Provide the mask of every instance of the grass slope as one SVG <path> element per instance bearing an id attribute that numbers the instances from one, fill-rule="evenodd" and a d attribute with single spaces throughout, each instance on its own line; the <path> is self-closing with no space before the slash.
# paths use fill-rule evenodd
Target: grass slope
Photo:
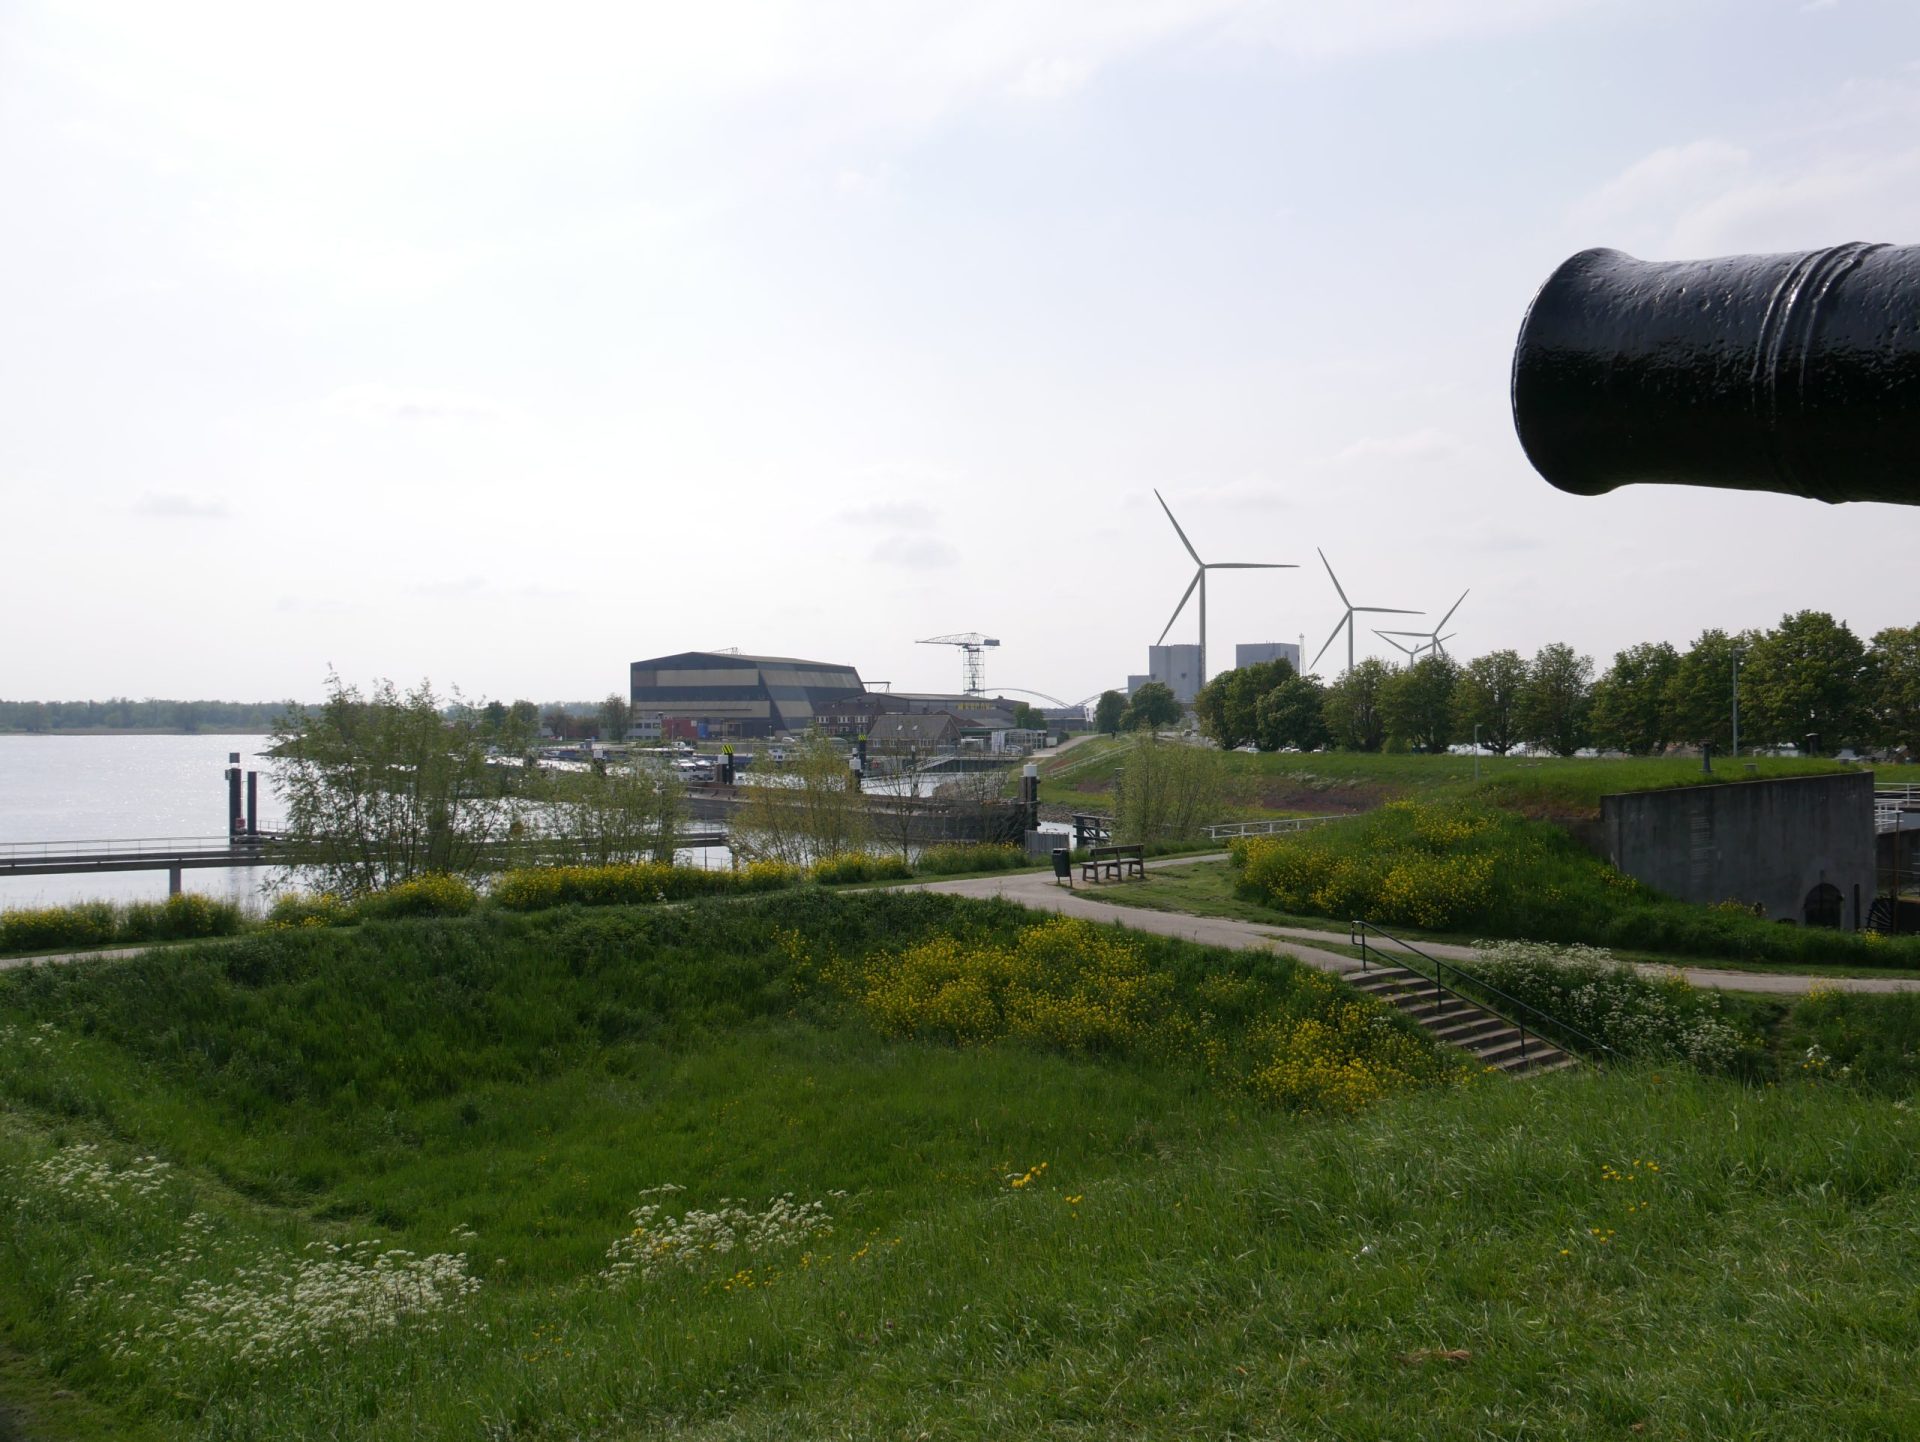
<path id="1" fill-rule="evenodd" d="M 1480 758 L 1478 767 L 1470 756 L 1333 752 L 1308 754 L 1230 752 L 1225 759 L 1248 804 L 1242 809 L 1250 816 L 1322 815 L 1364 811 L 1393 799 L 1443 800 L 1476 799 L 1534 815 L 1566 820 L 1596 817 L 1603 794 L 1746 780 L 1750 763 L 1761 778 L 1834 772 L 1852 769 L 1832 761 L 1764 758 L 1748 762 L 1718 762 L 1711 777 L 1703 776 L 1698 759 Z M 1041 768 L 1041 801 L 1077 810 L 1108 810 L 1125 751 L 1124 742 L 1088 742 Z M 1884 768 L 1888 781 L 1905 779 L 1899 773 L 1920 768 Z"/>
<path id="2" fill-rule="evenodd" d="M 800 980 L 806 966 L 943 936 L 1004 941 L 1024 923 L 1008 909 L 918 898 L 803 896 L 663 911 L 417 921 L 274 935 L 150 959 L 0 977 L 0 1179 L 11 1199 L 0 1233 L 0 1338 L 16 1358 L 28 1435 L 82 1435 L 96 1413 L 178 1437 L 699 1437 L 1307 1434 L 1357 1437 L 1910 1435 L 1920 1420 L 1920 1312 L 1906 1283 L 1920 1259 L 1911 1201 L 1920 1166 L 1912 1111 L 1826 1076 L 1762 1091 L 1680 1075 L 1563 1076 L 1521 1086 L 1496 1079 L 1402 1096 L 1350 1118 L 1313 1119 L 1261 1107 L 1184 1062 L 892 1040 Z M 314 1303 L 274 1284 L 309 1248 L 375 1239 L 420 1254 L 463 1251 L 479 1284 L 470 1297 L 344 1347 L 317 1340 L 244 1366 L 195 1337 L 238 1290 L 246 1324 L 269 1332 Z M 831 1212 L 833 1229 L 750 1253 L 703 1253 L 644 1282 L 602 1283 L 606 1252 L 644 1199 L 677 1216 L 739 1197 L 753 1211 L 781 1192 Z M 1285 966 L 1169 947 L 1152 958 L 1196 996 L 1218 970 L 1281 988 Z M 76 1397 L 66 1417 L 36 1405 L 58 1392 Z"/>

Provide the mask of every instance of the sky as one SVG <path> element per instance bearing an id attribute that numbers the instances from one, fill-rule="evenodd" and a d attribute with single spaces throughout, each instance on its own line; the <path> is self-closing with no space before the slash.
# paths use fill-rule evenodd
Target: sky
<path id="1" fill-rule="evenodd" d="M 319 696 L 328 674 L 542 700 L 623 692 L 632 659 L 718 647 L 846 662 L 899 689 L 958 689 L 960 654 L 919 639 L 975 630 L 1000 638 L 986 681 L 1077 701 L 1140 671 L 1193 570 L 1152 493 L 1161 491 L 1205 560 L 1295 562 L 1300 570 L 1217 572 L 1209 585 L 1210 665 L 1221 670 L 1237 642 L 1306 639 L 1310 658 L 1342 615 L 1317 547 L 1357 602 L 1455 614 L 1456 656 L 1566 641 L 1605 664 L 1620 647 L 1828 609 L 1863 635 L 1920 620 L 1910 568 L 1920 511 L 1670 487 L 1565 496 L 1532 472 L 1514 437 L 1507 388 L 1513 341 L 1531 294 L 1564 257 L 1596 244 L 1659 260 L 1920 238 L 1920 6 L 1847 0 L 1347 0 L 1344 4 L 1153 0 L 551 5 L 7 2 L 0 21 L 0 698 Z M 1191 604 L 1167 640 L 1197 639 Z"/>

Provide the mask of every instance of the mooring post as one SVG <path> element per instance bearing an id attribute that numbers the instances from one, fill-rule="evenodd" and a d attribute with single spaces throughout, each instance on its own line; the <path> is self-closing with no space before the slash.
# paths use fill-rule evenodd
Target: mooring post
<path id="1" fill-rule="evenodd" d="M 244 826 L 244 819 L 241 795 L 241 771 L 238 764 L 241 758 L 240 753 L 229 753 L 229 767 L 225 774 L 228 785 L 228 818 L 230 839 L 239 836 Z"/>
<path id="2" fill-rule="evenodd" d="M 1037 832 L 1040 826 L 1037 769 L 1036 763 L 1028 762 L 1023 767 L 1021 787 L 1021 799 L 1025 814 L 1025 830 Z"/>
<path id="3" fill-rule="evenodd" d="M 246 830 L 249 837 L 258 836 L 258 772 L 250 769 L 246 774 Z"/>

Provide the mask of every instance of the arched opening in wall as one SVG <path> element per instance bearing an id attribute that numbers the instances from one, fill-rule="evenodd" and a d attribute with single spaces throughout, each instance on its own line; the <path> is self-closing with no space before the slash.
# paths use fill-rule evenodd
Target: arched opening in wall
<path id="1" fill-rule="evenodd" d="M 1843 896 L 1838 888 L 1828 883 L 1821 883 L 1808 892 L 1804 905 L 1805 925 L 1829 928 L 1840 928 L 1843 924 Z"/>

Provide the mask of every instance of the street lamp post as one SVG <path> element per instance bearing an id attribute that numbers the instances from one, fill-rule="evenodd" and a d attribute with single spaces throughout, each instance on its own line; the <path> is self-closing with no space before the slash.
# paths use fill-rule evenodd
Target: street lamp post
<path id="1" fill-rule="evenodd" d="M 1737 759 L 1739 752 L 1739 700 L 1738 679 L 1741 654 L 1736 648 L 1732 653 L 1732 756 Z"/>

